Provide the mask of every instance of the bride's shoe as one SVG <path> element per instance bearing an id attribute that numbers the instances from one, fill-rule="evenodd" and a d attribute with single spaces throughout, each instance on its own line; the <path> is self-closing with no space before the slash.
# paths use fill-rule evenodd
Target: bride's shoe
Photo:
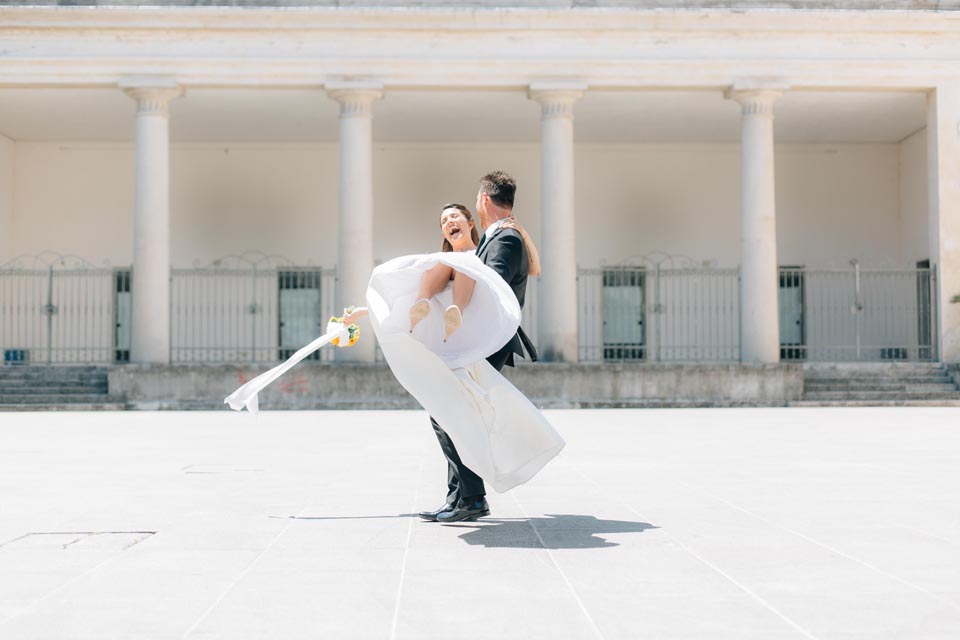
<path id="1" fill-rule="evenodd" d="M 425 298 L 421 298 L 414 303 L 409 312 L 410 326 L 410 333 L 412 334 L 417 324 L 430 314 L 430 304 L 429 300 Z"/>
<path id="2" fill-rule="evenodd" d="M 444 311 L 444 319 L 445 335 L 444 342 L 458 329 L 459 329 L 462 323 L 462 314 L 460 308 L 456 305 L 451 305 Z"/>

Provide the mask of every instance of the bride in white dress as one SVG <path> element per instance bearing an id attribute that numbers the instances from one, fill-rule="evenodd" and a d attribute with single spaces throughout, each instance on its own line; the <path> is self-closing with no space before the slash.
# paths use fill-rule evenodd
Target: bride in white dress
<path id="1" fill-rule="evenodd" d="M 564 441 L 540 411 L 515 387 L 484 359 L 502 348 L 516 334 L 520 321 L 520 306 L 509 284 L 475 255 L 478 236 L 467 209 L 447 206 L 442 213 L 443 252 L 399 257 L 374 268 L 366 294 L 368 306 L 344 317 L 345 326 L 368 313 L 385 358 L 398 380 L 438 422 L 454 442 L 464 464 L 500 493 L 529 480 L 564 447 Z M 522 234 L 533 271 L 539 275 L 539 264 L 534 246 L 523 229 L 513 221 L 505 223 Z M 431 291 L 436 285 L 425 282 L 442 274 L 441 291 Z"/>
<path id="2" fill-rule="evenodd" d="M 442 213 L 443 250 L 438 253 L 402 256 L 375 267 L 366 292 L 367 307 L 345 314 L 341 323 L 329 323 L 326 334 L 297 351 L 289 360 L 249 381 L 224 400 L 232 409 L 258 411 L 258 393 L 312 352 L 328 343 L 347 342 L 347 327 L 368 314 L 386 360 L 399 382 L 441 426 L 453 441 L 463 463 L 500 493 L 529 480 L 566 445 L 540 411 L 485 359 L 512 340 L 520 324 L 520 308 L 516 295 L 504 279 L 475 255 L 478 235 L 469 211 L 461 205 L 447 206 Z M 503 223 L 521 233 L 533 274 L 539 276 L 539 262 L 533 242 L 514 219 Z"/>

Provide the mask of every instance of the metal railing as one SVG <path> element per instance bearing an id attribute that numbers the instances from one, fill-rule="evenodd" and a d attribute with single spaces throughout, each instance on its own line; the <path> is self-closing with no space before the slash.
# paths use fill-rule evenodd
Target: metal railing
<path id="1" fill-rule="evenodd" d="M 698 264 L 686 257 L 656 255 L 639 259 L 640 265 L 579 269 L 578 279 L 580 360 L 586 362 L 663 361 L 736 361 L 739 357 L 739 313 L 737 269 L 715 267 L 712 263 Z"/>
<path id="2" fill-rule="evenodd" d="M 739 361 L 740 333 L 738 270 L 659 254 L 626 265 L 578 269 L 579 356 L 583 362 Z M 321 333 L 334 305 L 335 269 L 294 265 L 284 258 L 255 252 L 223 258 L 208 266 L 171 270 L 171 360 L 175 362 L 277 362 Z M 896 269 L 865 269 L 854 261 L 848 269 L 781 268 L 779 278 L 780 357 L 785 361 L 929 361 L 937 359 L 937 275 L 934 268 Z M 129 268 L 98 267 L 78 257 L 45 252 L 0 265 L 0 348 L 4 364 L 112 363 L 129 361 L 132 283 Z M 529 279 L 522 325 L 537 344 L 539 281 Z M 312 357 L 326 361 L 334 359 L 334 350 L 321 350 Z"/>
<path id="3" fill-rule="evenodd" d="M 578 269 L 580 360 L 585 362 L 664 361 L 738 361 L 740 348 L 739 285 L 738 269 L 713 267 L 710 263 L 697 266 L 687 258 L 659 257 L 641 259 L 641 265 Z M 863 269 L 853 260 L 850 268 L 837 269 L 781 268 L 779 272 L 779 308 L 780 356 L 782 361 L 847 361 L 936 360 L 936 274 L 933 268 L 897 269 Z"/>
<path id="4" fill-rule="evenodd" d="M 77 256 L 44 252 L 34 255 L 24 255 L 0 266 L 0 344 L 4 364 L 19 364 L 110 363 L 124 358 L 118 350 L 117 327 L 129 327 L 129 308 L 118 310 L 115 300 L 118 284 L 128 277 L 129 271 L 96 266 Z"/>
<path id="5" fill-rule="evenodd" d="M 936 329 L 936 271 L 932 268 L 898 269 L 865 269 L 853 260 L 850 268 L 832 269 L 783 268 L 780 272 L 780 336 L 782 360 L 833 361 L 928 361 L 937 359 Z"/>
<path id="6" fill-rule="evenodd" d="M 284 359 L 322 333 L 334 304 L 335 269 L 296 266 L 283 257 L 250 252 L 245 254 L 226 256 L 205 267 L 173 269 L 171 287 L 171 362 L 273 362 Z M 311 355 L 313 359 L 328 361 L 333 359 L 333 350 L 323 349 Z"/>

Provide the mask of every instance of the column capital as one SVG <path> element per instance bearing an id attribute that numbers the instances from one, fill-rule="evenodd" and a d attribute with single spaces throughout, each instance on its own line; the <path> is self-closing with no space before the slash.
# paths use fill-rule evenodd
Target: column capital
<path id="1" fill-rule="evenodd" d="M 785 82 L 771 81 L 743 80 L 736 82 L 724 92 L 725 98 L 734 100 L 742 105 L 742 115 L 772 115 L 774 103 L 790 88 Z"/>
<path id="2" fill-rule="evenodd" d="M 543 82 L 531 84 L 528 89 L 528 98 L 537 102 L 541 105 L 541 112 L 542 118 L 573 118 L 573 103 L 582 96 L 587 89 L 587 83 L 549 83 Z"/>
<path id="3" fill-rule="evenodd" d="M 330 97 L 340 103 L 340 117 L 370 117 L 372 102 L 383 97 L 383 84 L 376 82 L 344 81 L 327 83 L 325 87 Z"/>
<path id="4" fill-rule="evenodd" d="M 137 102 L 137 114 L 150 114 L 167 116 L 169 104 L 172 100 L 185 95 L 185 88 L 172 78 L 158 77 L 130 77 L 119 80 L 118 87 Z"/>

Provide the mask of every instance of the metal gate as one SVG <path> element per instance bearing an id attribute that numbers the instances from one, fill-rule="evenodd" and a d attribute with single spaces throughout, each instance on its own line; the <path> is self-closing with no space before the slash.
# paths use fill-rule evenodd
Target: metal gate
<path id="1" fill-rule="evenodd" d="M 619 361 L 738 361 L 740 357 L 740 307 L 739 270 L 671 256 L 658 255 L 636 259 L 637 265 L 578 270 L 580 360 L 586 362 Z M 802 267 L 779 268 L 779 318 L 780 356 L 783 361 L 935 361 L 938 357 L 936 271 L 925 262 L 912 269 L 864 269 L 854 260 L 848 268 L 821 269 Z"/>
<path id="2" fill-rule="evenodd" d="M 936 328 L 936 267 L 922 267 L 903 269 L 863 269 L 855 259 L 849 268 L 821 269 L 791 267 L 780 269 L 780 299 L 781 355 L 782 359 L 816 361 L 932 361 L 937 359 Z"/>
<path id="3" fill-rule="evenodd" d="M 0 266 L 0 345 L 4 364 L 112 363 L 118 359 L 117 324 L 129 325 L 129 307 L 118 310 L 115 293 L 118 274 L 125 272 L 108 266 L 98 267 L 77 256 L 43 252 L 35 255 L 24 255 Z"/>
<path id="4" fill-rule="evenodd" d="M 718 268 L 711 262 L 698 262 L 684 256 L 654 254 L 631 260 L 632 265 L 602 267 L 597 269 L 578 269 L 578 279 L 580 360 L 585 362 L 662 361 L 736 361 L 739 357 L 739 314 L 737 269 Z"/>
<path id="5" fill-rule="evenodd" d="M 288 357 L 291 353 L 322 333 L 328 315 L 333 309 L 336 270 L 317 267 L 298 267 L 285 257 L 253 251 L 221 258 L 207 266 L 172 270 L 171 293 L 171 362 L 273 362 Z M 328 349 L 318 352 L 315 359 L 332 360 L 334 351 Z"/>

